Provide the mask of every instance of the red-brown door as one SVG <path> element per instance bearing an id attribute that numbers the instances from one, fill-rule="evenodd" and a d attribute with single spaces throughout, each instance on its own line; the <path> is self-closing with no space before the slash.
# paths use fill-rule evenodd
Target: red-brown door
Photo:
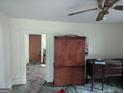
<path id="1" fill-rule="evenodd" d="M 41 62 L 41 35 L 29 35 L 29 50 L 30 62 Z"/>

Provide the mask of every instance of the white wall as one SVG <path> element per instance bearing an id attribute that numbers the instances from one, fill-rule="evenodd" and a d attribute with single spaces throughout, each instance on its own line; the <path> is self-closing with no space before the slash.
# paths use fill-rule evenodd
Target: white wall
<path id="1" fill-rule="evenodd" d="M 75 34 L 83 36 L 86 36 L 88 39 L 89 55 L 87 56 L 91 58 L 98 57 L 122 57 L 123 53 L 123 31 L 122 24 L 86 24 L 70 23 L 56 22 L 42 21 L 23 19 L 11 19 L 11 29 L 12 31 L 11 36 L 12 56 L 12 72 L 13 80 L 15 80 L 15 83 L 25 83 L 26 81 L 26 71 L 25 64 L 26 66 L 25 58 L 25 54 L 24 50 L 25 50 L 24 34 L 46 34 L 47 36 L 46 40 L 47 39 L 46 43 L 47 47 L 47 70 L 47 78 L 46 78 L 48 82 L 53 80 L 54 71 L 53 67 L 54 57 L 54 36 L 57 35 L 71 34 Z"/>
<path id="2" fill-rule="evenodd" d="M 41 37 L 41 55 L 42 55 L 41 60 L 43 63 L 43 53 L 45 48 L 46 50 L 46 34 L 42 34 Z"/>
<path id="3" fill-rule="evenodd" d="M 29 63 L 29 34 L 24 34 L 24 47 L 25 51 L 24 49 L 25 55 L 25 60 L 26 64 Z"/>
<path id="4" fill-rule="evenodd" d="M 9 20 L 7 16 L 1 12 L 0 13 L 0 88 L 9 88 L 11 85 L 11 65 L 10 61 L 11 63 L 10 54 L 10 33 Z"/>

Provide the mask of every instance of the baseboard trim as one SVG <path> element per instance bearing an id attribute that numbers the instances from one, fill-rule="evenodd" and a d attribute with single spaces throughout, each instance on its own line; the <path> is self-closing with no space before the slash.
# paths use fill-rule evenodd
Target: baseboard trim
<path id="1" fill-rule="evenodd" d="M 8 93 L 10 92 L 10 89 L 8 88 L 0 88 L 0 93 L 5 93 L 3 92 Z"/>

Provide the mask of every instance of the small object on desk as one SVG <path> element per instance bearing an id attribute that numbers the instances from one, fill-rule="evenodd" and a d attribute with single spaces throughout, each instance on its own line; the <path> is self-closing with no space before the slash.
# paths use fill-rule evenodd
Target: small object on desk
<path id="1" fill-rule="evenodd" d="M 96 59 L 95 62 L 95 64 L 99 64 L 103 65 L 107 63 L 106 62 L 100 58 L 101 59 Z"/>
<path id="2" fill-rule="evenodd" d="M 103 65 L 107 63 L 104 61 L 95 61 L 95 64 L 99 64 Z"/>

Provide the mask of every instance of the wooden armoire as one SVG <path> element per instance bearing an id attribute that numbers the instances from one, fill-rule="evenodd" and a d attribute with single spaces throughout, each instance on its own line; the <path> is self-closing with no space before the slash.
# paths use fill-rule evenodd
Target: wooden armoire
<path id="1" fill-rule="evenodd" d="M 81 84 L 82 85 L 84 84 L 85 80 L 84 81 L 85 75 L 85 37 L 77 36 L 55 36 L 55 56 L 54 73 L 54 82 L 55 86 L 73 85 Z"/>

